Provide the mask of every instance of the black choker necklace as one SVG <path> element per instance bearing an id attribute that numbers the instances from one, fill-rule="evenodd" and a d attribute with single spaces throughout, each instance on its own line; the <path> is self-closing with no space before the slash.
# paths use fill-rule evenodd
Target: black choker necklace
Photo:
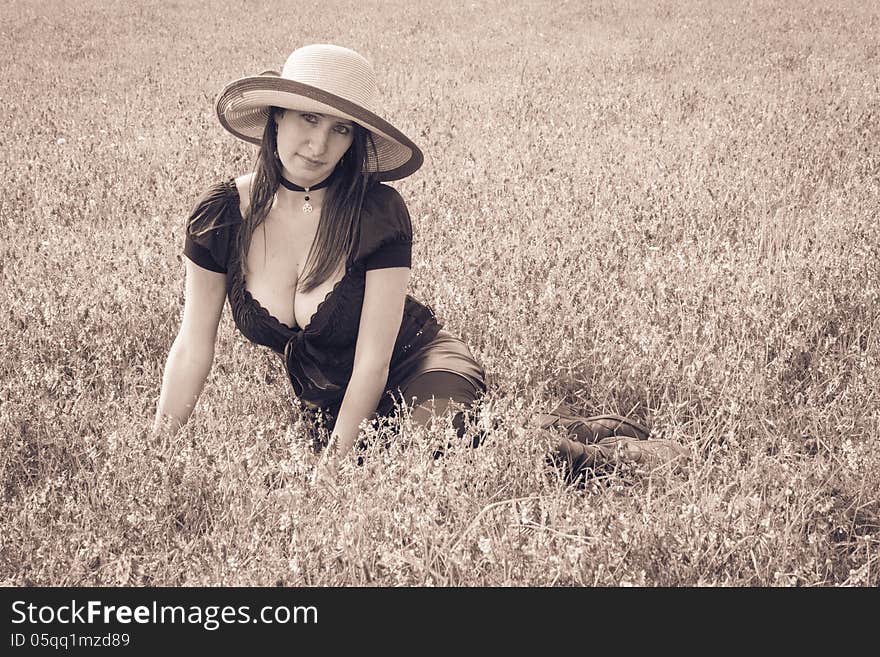
<path id="1" fill-rule="evenodd" d="M 325 188 L 332 182 L 333 175 L 332 174 L 319 183 L 309 187 L 302 187 L 288 180 L 282 175 L 280 177 L 280 184 L 287 189 L 291 191 L 301 192 L 305 192 L 304 203 L 302 207 L 302 211 L 307 214 L 313 212 L 313 207 L 310 202 L 309 192 Z"/>

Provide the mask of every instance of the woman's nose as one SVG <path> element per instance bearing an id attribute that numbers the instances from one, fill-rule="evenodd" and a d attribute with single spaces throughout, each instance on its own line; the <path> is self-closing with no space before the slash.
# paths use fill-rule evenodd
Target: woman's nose
<path id="1" fill-rule="evenodd" d="M 310 137 L 310 145 L 315 156 L 319 156 L 323 154 L 326 149 L 328 139 L 328 135 L 326 131 L 321 129 L 318 129 L 313 131 Z"/>

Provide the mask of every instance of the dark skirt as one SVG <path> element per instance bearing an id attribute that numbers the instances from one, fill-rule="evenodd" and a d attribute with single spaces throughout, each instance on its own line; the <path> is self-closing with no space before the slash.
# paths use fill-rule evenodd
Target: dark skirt
<path id="1" fill-rule="evenodd" d="M 464 342 L 442 328 L 435 338 L 421 349 L 399 364 L 389 376 L 389 384 L 386 389 L 387 392 L 405 391 L 412 381 L 425 373 L 438 371 L 456 374 L 466 379 L 475 389 L 478 394 L 486 391 L 486 379 L 484 370 L 477 362 Z M 437 391 L 436 396 L 440 397 L 443 391 Z"/>

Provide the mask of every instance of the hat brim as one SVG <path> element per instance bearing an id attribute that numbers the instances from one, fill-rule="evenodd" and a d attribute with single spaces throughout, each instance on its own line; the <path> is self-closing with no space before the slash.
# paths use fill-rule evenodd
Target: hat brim
<path id="1" fill-rule="evenodd" d="M 368 162 L 368 168 L 379 180 L 395 180 L 410 176 L 423 164 L 423 154 L 412 141 L 387 121 L 370 111 L 350 101 L 312 86 L 277 76 L 264 74 L 237 80 L 227 85 L 218 95 L 215 105 L 218 118 L 223 127 L 238 138 L 256 144 L 260 144 L 271 107 L 310 111 L 338 116 L 357 123 L 372 133 L 376 147 L 375 162 Z"/>

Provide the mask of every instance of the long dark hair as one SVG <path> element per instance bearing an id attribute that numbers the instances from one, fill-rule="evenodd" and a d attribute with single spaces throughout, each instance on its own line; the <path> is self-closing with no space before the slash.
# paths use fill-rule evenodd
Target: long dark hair
<path id="1" fill-rule="evenodd" d="M 353 142 L 334 170 L 332 182 L 326 189 L 316 236 L 309 252 L 298 289 L 305 293 L 313 290 L 335 272 L 344 258 L 347 264 L 354 258 L 360 234 L 360 215 L 366 191 L 373 182 L 374 176 L 366 171 L 368 162 L 377 162 L 375 145 L 371 132 L 353 122 Z M 241 266 L 246 268 L 247 256 L 255 229 L 264 222 L 270 210 L 280 182 L 282 166 L 277 154 L 277 128 L 276 119 L 285 109 L 273 107 L 266 125 L 254 169 L 254 174 L 251 184 L 249 206 L 239 232 L 238 247 Z"/>

